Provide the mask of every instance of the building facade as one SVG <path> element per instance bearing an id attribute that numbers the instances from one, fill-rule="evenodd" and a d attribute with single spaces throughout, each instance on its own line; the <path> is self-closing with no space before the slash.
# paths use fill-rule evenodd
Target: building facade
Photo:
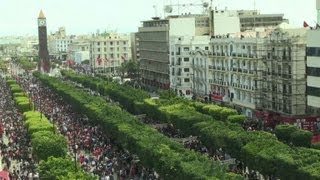
<path id="1" fill-rule="evenodd" d="M 273 121 L 288 121 L 292 122 L 301 117 L 305 117 L 306 111 L 306 86 L 305 67 L 306 59 L 305 55 L 306 41 L 306 29 L 277 29 L 270 32 L 259 33 L 255 32 L 255 36 L 247 36 L 244 32 L 237 37 L 212 38 L 210 44 L 212 48 L 212 57 L 209 61 L 209 79 L 211 99 L 218 103 L 230 105 L 249 117 L 262 119 L 265 123 L 276 123 Z"/>
<path id="2" fill-rule="evenodd" d="M 204 58 L 205 54 L 208 56 L 210 52 L 209 47 L 209 43 L 210 39 L 209 36 L 190 36 L 176 37 L 172 36 L 170 39 L 170 88 L 174 90 L 178 95 L 191 99 L 193 95 L 198 94 L 208 94 L 208 90 L 207 83 L 208 82 L 207 75 L 207 58 Z"/>
<path id="3" fill-rule="evenodd" d="M 58 31 L 50 35 L 49 42 L 49 50 L 50 56 L 51 56 L 55 59 L 62 60 L 66 60 L 68 55 L 69 49 L 70 44 L 72 44 L 74 39 L 75 39 L 75 36 L 68 36 L 66 35 L 66 31 L 64 27 L 60 27 Z"/>
<path id="4" fill-rule="evenodd" d="M 123 34 L 111 33 L 106 36 L 96 36 L 91 39 L 90 44 L 90 63 L 93 68 L 99 71 L 106 72 L 108 72 L 114 75 L 118 74 L 118 73 L 117 69 L 122 65 L 120 64 L 131 59 L 131 49 L 130 36 L 126 34 Z"/>
<path id="5" fill-rule="evenodd" d="M 76 38 L 78 39 L 74 39 L 72 43 L 69 46 L 68 54 L 67 59 L 72 60 L 73 60 L 77 63 L 80 63 L 86 60 L 89 60 L 90 63 L 90 53 L 91 47 L 90 40 L 88 39 Z"/>
<path id="6" fill-rule="evenodd" d="M 137 54 L 139 57 L 140 62 L 141 76 L 143 85 L 152 89 L 170 89 L 170 74 L 169 66 L 170 62 L 169 57 L 172 52 L 170 50 L 170 38 L 182 37 L 187 36 L 201 36 L 210 34 L 210 23 L 208 15 L 199 15 L 185 14 L 180 16 L 169 16 L 165 19 L 154 18 L 153 20 L 147 21 L 143 21 L 138 33 L 137 34 Z"/>
<path id="7" fill-rule="evenodd" d="M 307 40 L 307 98 L 309 109 L 309 113 L 316 114 L 320 115 L 320 30 L 310 30 L 308 31 Z"/>
<path id="8" fill-rule="evenodd" d="M 137 53 L 139 57 L 140 65 L 141 81 L 143 85 L 149 88 L 160 89 L 169 89 L 170 86 L 169 71 L 169 20 L 165 19 L 162 20 L 158 19 L 147 21 L 143 21 L 143 25 L 139 29 L 138 33 L 136 34 L 137 46 Z"/>
<path id="9" fill-rule="evenodd" d="M 238 15 L 240 19 L 240 26 L 241 32 L 243 32 L 249 30 L 254 30 L 255 28 L 268 27 L 275 27 L 282 23 L 283 22 L 287 22 L 289 21 L 283 18 L 284 14 L 260 14 L 260 12 L 256 10 L 240 10 L 236 12 L 238 12 Z"/>

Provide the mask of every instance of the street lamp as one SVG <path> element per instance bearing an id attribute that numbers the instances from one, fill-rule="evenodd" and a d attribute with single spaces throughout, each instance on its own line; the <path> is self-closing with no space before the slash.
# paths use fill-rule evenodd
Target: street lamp
<path id="1" fill-rule="evenodd" d="M 73 143 L 74 147 L 74 160 L 75 172 L 77 172 L 77 157 L 76 142 L 76 132 L 75 123 L 76 123 L 74 120 L 73 124 L 74 122 L 73 127 L 73 131 L 74 133 L 73 138 L 73 142 L 74 144 Z"/>

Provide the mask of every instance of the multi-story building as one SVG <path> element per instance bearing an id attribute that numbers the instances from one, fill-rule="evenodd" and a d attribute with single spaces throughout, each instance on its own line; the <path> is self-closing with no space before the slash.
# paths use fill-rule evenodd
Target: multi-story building
<path id="1" fill-rule="evenodd" d="M 157 89 L 170 89 L 169 62 L 169 54 L 171 54 L 169 46 L 170 37 L 177 36 L 181 37 L 186 36 L 196 36 L 209 35 L 210 33 L 209 17 L 206 15 L 196 15 L 186 14 L 179 16 L 170 16 L 165 19 L 154 18 L 153 20 L 147 21 L 143 21 L 143 25 L 139 28 L 139 32 L 137 34 L 137 51 L 139 56 L 141 72 L 142 83 L 146 86 L 150 88 Z"/>
<path id="2" fill-rule="evenodd" d="M 95 69 L 99 69 L 103 71 L 108 72 L 115 74 L 117 74 L 117 70 L 121 65 L 123 62 L 131 59 L 131 49 L 130 36 L 126 34 L 121 34 L 111 33 L 106 36 L 97 36 L 92 38 L 90 42 L 90 56 L 91 61 L 90 62 L 91 66 Z"/>
<path id="3" fill-rule="evenodd" d="M 153 20 L 147 21 L 143 21 L 142 27 L 139 27 L 139 32 L 135 35 L 137 35 L 137 52 L 139 56 L 141 75 L 141 80 L 144 85 L 152 88 L 157 88 L 168 89 L 170 85 L 169 72 L 169 66 L 168 68 L 169 60 L 169 24 L 169 19 L 160 19 L 154 18 Z"/>
<path id="4" fill-rule="evenodd" d="M 69 45 L 68 55 L 67 59 L 72 60 L 73 60 L 77 63 L 80 63 L 86 60 L 89 60 L 90 62 L 90 53 L 91 47 L 90 40 L 88 39 L 82 39 L 78 38 L 74 40 L 73 40 L 72 44 Z"/>
<path id="5" fill-rule="evenodd" d="M 170 88 L 174 90 L 178 95 L 188 98 L 192 98 L 192 96 L 198 92 L 202 94 L 208 94 L 208 90 L 207 83 L 208 82 L 207 75 L 207 59 L 201 56 L 205 55 L 209 55 L 209 46 L 210 36 L 184 36 L 182 37 L 170 37 Z"/>
<path id="6" fill-rule="evenodd" d="M 208 64 L 209 72 L 209 77 L 210 95 L 212 100 L 222 104 L 228 104 L 236 107 L 241 107 L 244 113 L 248 116 L 252 116 L 252 110 L 256 109 L 256 103 L 255 92 L 257 88 L 256 80 L 259 60 L 258 55 L 259 51 L 263 46 L 263 39 L 255 35 L 244 38 L 245 35 L 234 37 L 226 37 L 212 38 L 210 43 L 212 50 L 212 54 Z"/>
<path id="7" fill-rule="evenodd" d="M 240 26 L 241 32 L 243 32 L 249 30 L 254 30 L 255 28 L 266 27 L 275 27 L 282 23 L 283 22 L 287 22 L 289 21 L 283 18 L 284 14 L 260 14 L 260 12 L 256 10 L 238 10 L 238 15 L 240 19 Z"/>
<path id="8" fill-rule="evenodd" d="M 205 35 L 220 36 L 235 33 L 242 31 L 254 29 L 260 27 L 275 27 L 284 21 L 282 14 L 261 14 L 257 11 L 248 11 L 240 10 L 242 11 L 216 10 L 209 10 L 207 14 L 196 15 L 192 14 L 185 14 L 173 16 L 169 16 L 165 19 L 155 18 L 152 20 L 142 22 L 142 26 L 136 35 L 136 44 L 137 48 L 136 51 L 141 67 L 141 77 L 144 85 L 155 89 L 159 88 L 166 89 L 170 88 L 169 63 L 169 54 L 171 54 L 169 45 L 170 37 L 175 36 L 179 37 L 188 36 L 201 36 Z"/>
<path id="9" fill-rule="evenodd" d="M 309 113 L 316 114 L 320 115 L 320 30 L 318 29 L 316 30 L 310 30 L 308 31 L 307 40 L 307 98 L 309 109 Z"/>
<path id="10" fill-rule="evenodd" d="M 211 39 L 212 53 L 212 58 L 209 62 L 209 81 L 212 100 L 232 106 L 240 110 L 249 117 L 257 117 L 266 120 L 295 121 L 295 118 L 304 116 L 306 111 L 306 88 L 305 65 L 306 29 L 279 29 L 269 32 L 254 32 L 254 34 L 242 33 L 235 37 L 220 37 Z"/>
<path id="11" fill-rule="evenodd" d="M 69 45 L 72 44 L 73 40 L 74 40 L 75 36 L 68 36 L 67 37 L 66 32 L 64 27 L 60 27 L 58 31 L 50 35 L 49 40 L 49 55 L 55 59 L 64 60 L 66 60 L 68 53 L 69 49 Z"/>

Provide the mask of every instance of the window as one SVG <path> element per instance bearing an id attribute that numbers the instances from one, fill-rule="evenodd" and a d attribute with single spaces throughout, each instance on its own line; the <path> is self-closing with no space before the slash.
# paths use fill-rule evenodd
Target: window
<path id="1" fill-rule="evenodd" d="M 185 57 L 184 60 L 184 62 L 189 62 L 189 58 L 187 57 Z"/>
<path id="2" fill-rule="evenodd" d="M 189 51 L 189 47 L 184 47 L 183 50 L 185 51 Z"/>
<path id="3" fill-rule="evenodd" d="M 190 82 L 190 79 L 189 78 L 185 78 L 184 81 L 185 82 Z"/>
<path id="4" fill-rule="evenodd" d="M 106 45 L 106 42 L 104 42 L 104 45 Z"/>
<path id="5" fill-rule="evenodd" d="M 119 45 L 119 41 L 118 40 L 117 45 Z"/>
<path id="6" fill-rule="evenodd" d="M 115 50 L 111 47 L 110 50 L 111 51 Z"/>
<path id="7" fill-rule="evenodd" d="M 209 50 L 209 47 L 205 47 L 205 50 Z"/>
<path id="8" fill-rule="evenodd" d="M 186 95 L 190 95 L 191 93 L 191 91 L 190 90 L 186 90 Z"/>
<path id="9" fill-rule="evenodd" d="M 110 55 L 110 58 L 114 58 L 114 54 L 112 52 Z"/>
<path id="10" fill-rule="evenodd" d="M 119 49 L 121 48 L 117 47 L 117 51 L 121 50 Z"/>
<path id="11" fill-rule="evenodd" d="M 184 72 L 189 72 L 189 68 L 184 68 Z"/>
<path id="12" fill-rule="evenodd" d="M 117 54 L 117 58 L 121 57 L 119 56 L 121 55 Z"/>
<path id="13" fill-rule="evenodd" d="M 307 94 L 313 96 L 320 97 L 320 88 L 313 87 L 307 86 Z"/>
<path id="14" fill-rule="evenodd" d="M 320 47 L 307 47 L 307 48 L 306 52 L 307 56 L 318 56 L 319 58 L 320 54 Z"/>
<path id="15" fill-rule="evenodd" d="M 112 40 L 110 43 L 111 47 L 113 44 Z"/>
<path id="16" fill-rule="evenodd" d="M 320 77 L 320 68 L 311 67 L 307 67 L 307 75 L 309 76 L 313 76 Z"/>
<path id="17" fill-rule="evenodd" d="M 105 53 L 107 50 L 107 48 L 104 48 Z"/>
<path id="18" fill-rule="evenodd" d="M 97 51 L 100 52 L 100 48 L 99 47 Z"/>
<path id="19" fill-rule="evenodd" d="M 128 48 L 124 47 L 123 50 L 126 51 L 127 49 Z"/>
<path id="20" fill-rule="evenodd" d="M 126 41 L 125 42 L 124 40 L 123 45 L 126 45 Z"/>
<path id="21" fill-rule="evenodd" d="M 100 42 L 97 42 L 98 47 L 100 44 Z"/>

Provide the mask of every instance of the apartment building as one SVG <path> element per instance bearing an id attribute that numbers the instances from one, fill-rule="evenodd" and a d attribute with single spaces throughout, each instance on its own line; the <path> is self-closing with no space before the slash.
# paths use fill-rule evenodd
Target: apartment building
<path id="1" fill-rule="evenodd" d="M 308 31 L 307 40 L 307 53 L 306 51 L 307 57 L 307 100 L 309 108 L 309 113 L 319 115 L 320 113 L 320 30 L 318 29 L 316 30 L 310 30 Z"/>
<path id="2" fill-rule="evenodd" d="M 253 30 L 256 28 L 266 27 L 273 28 L 277 26 L 283 22 L 287 22 L 289 21 L 283 18 L 284 14 L 261 14 L 260 11 L 254 10 L 238 10 L 237 12 L 240 19 L 240 26 L 241 32 L 243 32 L 249 30 Z"/>
<path id="3" fill-rule="evenodd" d="M 117 70 L 121 65 L 124 62 L 131 59 L 131 50 L 130 35 L 126 34 L 110 33 L 109 34 L 98 36 L 93 37 L 90 41 L 90 59 L 91 59 L 90 63 L 93 68 L 99 71 L 109 72 L 114 75 L 115 75 L 119 72 Z"/>
<path id="4" fill-rule="evenodd" d="M 89 39 L 85 38 L 86 39 L 78 38 L 74 40 L 73 41 L 69 46 L 68 55 L 67 59 L 72 60 L 73 60 L 77 63 L 80 63 L 86 60 L 90 60 L 90 56 L 91 44 Z"/>
<path id="5" fill-rule="evenodd" d="M 155 18 L 149 21 L 143 21 L 143 25 L 139 28 L 139 32 L 137 34 L 137 51 L 139 56 L 141 72 L 142 83 L 146 86 L 152 89 L 170 89 L 170 79 L 169 72 L 170 74 L 169 66 L 170 62 L 169 58 L 169 54 L 171 54 L 169 46 L 170 37 L 177 36 L 181 37 L 186 36 L 194 36 L 209 35 L 210 31 L 209 21 L 209 17 L 202 15 L 197 15 L 186 14 L 179 16 L 170 16 L 166 19 Z"/>
<path id="6" fill-rule="evenodd" d="M 72 44 L 73 40 L 74 40 L 75 36 L 68 36 L 66 35 L 66 31 L 64 27 L 60 27 L 57 32 L 53 33 L 49 36 L 48 43 L 48 45 L 49 55 L 55 59 L 64 60 L 66 60 L 69 50 L 69 45 Z"/>
<path id="7" fill-rule="evenodd" d="M 254 32 L 254 34 L 242 33 L 235 37 L 216 37 L 211 39 L 212 57 L 209 62 L 209 81 L 212 100 L 236 107 L 248 116 L 253 117 L 255 113 L 261 110 L 277 113 L 287 117 L 297 116 L 305 114 L 306 108 L 305 87 L 306 83 L 305 72 L 305 64 L 306 29 L 278 29 L 271 32 Z"/>
<path id="8" fill-rule="evenodd" d="M 193 95 L 200 94 L 208 94 L 208 82 L 207 75 L 208 71 L 207 66 L 207 59 L 210 52 L 209 47 L 209 43 L 210 39 L 209 36 L 185 36 L 181 37 L 171 37 L 170 40 L 170 88 L 174 90 L 178 95 L 191 99 Z"/>

